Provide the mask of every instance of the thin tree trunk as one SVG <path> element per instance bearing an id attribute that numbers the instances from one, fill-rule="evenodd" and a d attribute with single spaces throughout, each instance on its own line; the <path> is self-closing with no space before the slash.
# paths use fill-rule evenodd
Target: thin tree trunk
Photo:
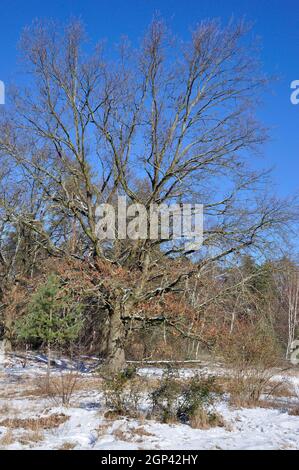
<path id="1" fill-rule="evenodd" d="M 48 392 L 50 392 L 50 381 L 51 363 L 51 346 L 50 342 L 48 342 L 47 347 L 47 382 Z"/>
<path id="2" fill-rule="evenodd" d="M 292 345 L 295 339 L 295 333 L 296 329 L 298 312 L 299 294 L 299 283 L 298 274 L 296 273 L 292 276 L 288 290 L 288 341 L 286 353 L 287 360 L 289 357 Z"/>

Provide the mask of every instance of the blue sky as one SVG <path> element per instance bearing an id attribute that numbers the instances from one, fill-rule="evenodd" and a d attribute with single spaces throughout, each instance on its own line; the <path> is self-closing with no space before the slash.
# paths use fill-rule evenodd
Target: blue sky
<path id="1" fill-rule="evenodd" d="M 280 75 L 280 80 L 272 83 L 265 96 L 259 112 L 260 119 L 270 128 L 271 141 L 264 147 L 265 165 L 274 167 L 274 178 L 279 194 L 284 195 L 298 191 L 299 157 L 298 153 L 299 135 L 299 105 L 295 106 L 290 103 L 290 83 L 294 80 L 299 80 L 299 9 L 297 0 L 133 0 L 47 0 L 43 2 L 39 0 L 0 0 L 0 79 L 7 84 L 15 78 L 18 71 L 17 60 L 17 43 L 22 28 L 36 18 L 53 18 L 65 21 L 72 16 L 81 17 L 86 26 L 90 38 L 96 40 L 104 38 L 115 43 L 123 34 L 128 35 L 132 42 L 141 37 L 156 10 L 167 20 L 173 31 L 183 37 L 187 35 L 189 27 L 204 18 L 219 17 L 225 21 L 232 16 L 241 17 L 245 15 L 247 19 L 254 22 L 254 32 L 262 39 L 262 59 L 265 71 L 271 75 Z"/>

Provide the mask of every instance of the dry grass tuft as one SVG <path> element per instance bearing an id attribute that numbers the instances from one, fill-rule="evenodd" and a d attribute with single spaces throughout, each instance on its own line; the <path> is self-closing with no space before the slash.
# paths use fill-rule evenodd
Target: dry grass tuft
<path id="1" fill-rule="evenodd" d="M 299 406 L 297 406 L 293 407 L 293 408 L 289 410 L 289 415 L 294 416 L 299 416 Z"/>
<path id="2" fill-rule="evenodd" d="M 228 428 L 223 418 L 220 414 L 216 412 L 210 413 L 206 410 L 203 408 L 198 408 L 190 418 L 190 426 L 195 429 L 209 429 L 212 427 L 226 427 Z"/>
<path id="3" fill-rule="evenodd" d="M 44 433 L 39 429 L 33 430 L 35 431 L 30 430 L 24 433 L 23 433 L 21 437 L 17 439 L 18 441 L 19 442 L 24 445 L 28 445 L 40 442 L 44 440 Z"/>
<path id="4" fill-rule="evenodd" d="M 113 434 L 117 440 L 118 440 L 126 442 L 130 442 L 132 440 L 131 437 L 130 433 L 125 429 L 124 430 L 121 426 L 113 431 Z"/>
<path id="5" fill-rule="evenodd" d="M 108 423 L 104 423 L 100 425 L 99 426 L 97 430 L 97 433 L 98 437 L 101 437 L 107 434 L 108 429 L 110 428 L 110 424 Z"/>
<path id="6" fill-rule="evenodd" d="M 0 406 L 0 415 L 5 415 L 9 414 L 12 410 L 12 408 L 10 404 L 6 402 L 4 403 Z"/>
<path id="7" fill-rule="evenodd" d="M 132 434 L 134 434 L 141 437 L 150 437 L 155 435 L 149 432 L 142 426 L 139 427 L 134 429 L 132 429 Z"/>
<path id="8" fill-rule="evenodd" d="M 76 447 L 77 443 L 71 442 L 65 442 L 61 445 L 62 446 L 57 449 L 59 450 L 72 450 Z"/>
<path id="9" fill-rule="evenodd" d="M 1 435 L 0 440 L 0 445 L 5 447 L 10 445 L 14 443 L 15 441 L 12 430 L 10 429 L 8 429 L 5 433 L 4 435 Z"/>
<path id="10" fill-rule="evenodd" d="M 104 418 L 108 420 L 115 420 L 125 415 L 120 411 L 110 410 L 109 410 L 104 413 Z"/>
<path id="11" fill-rule="evenodd" d="M 70 418 L 64 414 L 53 414 L 47 417 L 33 418 L 8 418 L 0 422 L 0 426 L 2 426 L 14 429 L 15 428 L 20 428 L 29 429 L 35 431 L 42 429 L 47 429 L 56 428 L 65 422 Z"/>

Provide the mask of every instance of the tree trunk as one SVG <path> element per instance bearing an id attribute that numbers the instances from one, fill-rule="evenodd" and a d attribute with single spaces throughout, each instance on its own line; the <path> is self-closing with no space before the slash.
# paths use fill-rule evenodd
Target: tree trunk
<path id="1" fill-rule="evenodd" d="M 108 345 L 108 341 L 110 329 L 110 316 L 108 311 L 104 318 L 100 320 L 100 343 L 97 348 L 99 353 L 100 358 L 106 356 L 107 352 Z M 92 351 L 94 348 L 97 340 L 99 339 L 95 331 L 95 333 L 94 344 L 90 345 L 93 346 Z"/>
<path id="2" fill-rule="evenodd" d="M 7 307 L 10 305 L 10 299 L 6 297 L 6 296 L 8 289 L 6 284 L 4 287 L 4 283 L 2 279 L 2 285 L 0 288 L 0 303 L 5 305 L 2 320 L 3 335 L 2 336 L 3 343 L 2 347 L 4 348 L 5 353 L 11 352 L 12 350 L 11 336 L 12 324 L 12 317 L 11 313 Z"/>
<path id="3" fill-rule="evenodd" d="M 125 331 L 123 323 L 121 317 L 121 308 L 118 304 L 110 313 L 110 326 L 108 339 L 107 352 L 106 365 L 105 369 L 110 373 L 115 373 L 121 370 L 125 367 L 125 354 L 124 347 L 125 335 Z"/>
<path id="4" fill-rule="evenodd" d="M 48 392 L 50 392 L 50 382 L 51 364 L 51 346 L 50 342 L 48 342 L 47 347 L 47 382 Z"/>
<path id="5" fill-rule="evenodd" d="M 4 314 L 4 334 L 3 338 L 4 344 L 5 353 L 8 353 L 12 351 L 11 333 L 12 329 L 12 318 L 10 313 L 6 314 Z"/>
<path id="6" fill-rule="evenodd" d="M 2 340 L 0 340 L 0 370 L 4 367 L 5 359 L 5 350 L 4 341 Z"/>

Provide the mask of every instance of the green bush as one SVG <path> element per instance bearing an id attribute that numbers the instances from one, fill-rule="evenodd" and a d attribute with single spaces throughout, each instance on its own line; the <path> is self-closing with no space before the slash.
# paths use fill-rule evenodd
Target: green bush
<path id="1" fill-rule="evenodd" d="M 159 387 L 151 393 L 152 410 L 153 414 L 158 417 L 161 421 L 166 423 L 176 421 L 178 417 L 178 411 L 180 404 L 180 400 L 182 392 L 182 386 L 178 379 L 177 372 L 169 368 L 163 373 L 163 374 L 161 383 Z"/>
<path id="2" fill-rule="evenodd" d="M 151 394 L 152 408 L 153 415 L 162 421 L 166 423 L 178 421 L 191 424 L 199 419 L 204 420 L 211 425 L 218 420 L 218 416 L 213 409 L 215 402 L 220 393 L 214 377 L 208 377 L 197 374 L 193 378 L 184 381 L 180 380 L 176 371 L 169 369 L 163 374 L 160 386 Z M 217 416 L 217 420 L 214 418 Z"/>
<path id="3" fill-rule="evenodd" d="M 180 406 L 178 410 L 178 415 L 181 421 L 188 422 L 198 414 L 199 410 L 205 410 L 210 418 L 213 419 L 213 412 L 211 410 L 215 403 L 216 399 L 220 394 L 220 391 L 216 383 L 215 377 L 209 376 L 202 376 L 197 374 L 192 378 L 184 388 L 182 393 Z"/>
<path id="4" fill-rule="evenodd" d="M 105 405 L 109 410 L 109 415 L 114 415 L 135 417 L 139 415 L 140 411 L 140 402 L 143 395 L 144 383 L 143 379 L 136 374 L 136 370 L 132 368 L 128 368 L 122 371 L 104 379 L 103 389 Z"/>

